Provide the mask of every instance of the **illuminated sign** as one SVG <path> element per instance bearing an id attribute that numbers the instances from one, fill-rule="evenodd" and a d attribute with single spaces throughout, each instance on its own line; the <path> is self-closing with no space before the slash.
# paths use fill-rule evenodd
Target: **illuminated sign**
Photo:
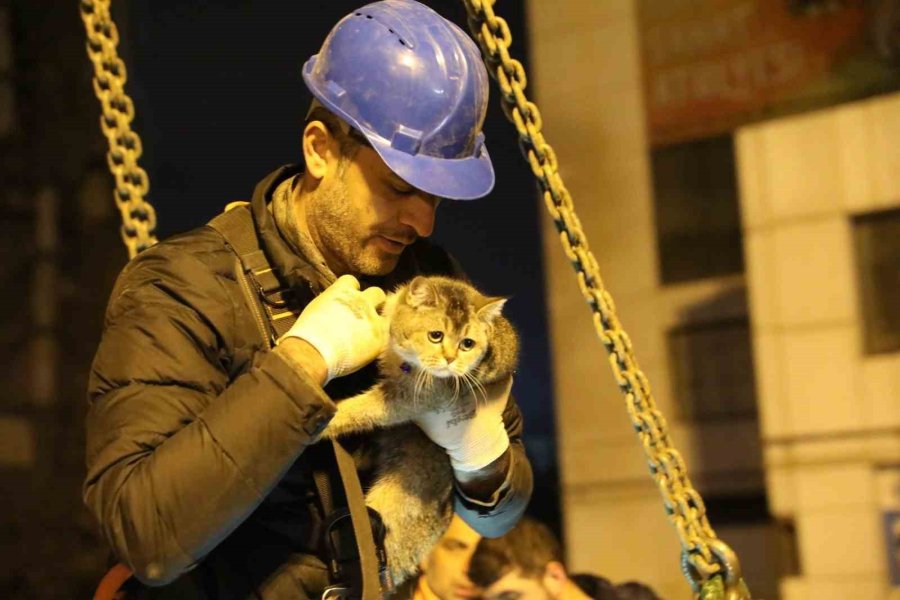
<path id="1" fill-rule="evenodd" d="M 639 12 L 646 111 L 650 141 L 655 146 L 724 133 L 748 122 L 859 98 L 900 87 L 900 0 L 639 0 Z"/>

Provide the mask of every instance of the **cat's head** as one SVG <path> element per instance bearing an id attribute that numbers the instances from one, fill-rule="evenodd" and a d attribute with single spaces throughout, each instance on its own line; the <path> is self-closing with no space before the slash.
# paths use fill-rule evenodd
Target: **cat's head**
<path id="1" fill-rule="evenodd" d="M 391 335 L 391 348 L 408 363 L 422 369 L 439 378 L 460 377 L 475 370 L 482 360 L 489 346 L 493 323 L 499 317 L 506 298 L 484 296 L 468 283 L 443 277 L 425 277 L 419 276 L 399 290 L 390 303 Z"/>

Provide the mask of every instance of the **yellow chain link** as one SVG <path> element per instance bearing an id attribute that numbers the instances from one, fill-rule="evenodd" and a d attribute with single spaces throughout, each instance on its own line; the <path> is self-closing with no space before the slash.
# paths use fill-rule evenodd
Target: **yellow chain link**
<path id="1" fill-rule="evenodd" d="M 143 150 L 140 138 L 131 128 L 134 112 L 133 102 L 124 90 L 127 75 L 124 63 L 117 53 L 119 38 L 118 32 L 110 14 L 110 0 L 80 0 L 80 11 L 87 33 L 87 53 L 94 66 L 94 90 L 102 105 L 101 128 L 108 141 L 109 149 L 107 156 L 108 165 L 115 178 L 114 197 L 122 219 L 121 235 L 131 259 L 140 251 L 158 242 L 155 236 L 156 216 L 153 206 L 144 200 L 149 190 L 148 174 L 137 164 Z"/>
<path id="2" fill-rule="evenodd" d="M 558 172 L 555 151 L 544 139 L 539 108 L 525 95 L 527 80 L 522 64 L 510 56 L 511 33 L 507 22 L 492 11 L 495 0 L 463 0 L 468 13 L 470 29 L 480 45 L 489 71 L 499 84 L 505 115 L 514 123 L 519 135 L 519 145 L 541 187 L 546 207 L 557 228 L 563 249 L 576 272 L 580 289 L 593 312 L 593 320 L 597 333 L 608 352 L 614 376 L 625 396 L 628 413 L 644 449 L 651 474 L 659 489 L 667 512 L 680 538 L 685 565 L 685 573 L 695 592 L 711 599 L 749 600 L 750 596 L 741 578 L 737 557 L 715 534 L 708 520 L 702 498 L 690 482 L 683 459 L 671 443 L 665 418 L 656 407 L 647 378 L 637 365 L 630 339 L 619 323 L 612 297 L 604 288 L 596 261 L 574 209 L 572 199 Z"/>

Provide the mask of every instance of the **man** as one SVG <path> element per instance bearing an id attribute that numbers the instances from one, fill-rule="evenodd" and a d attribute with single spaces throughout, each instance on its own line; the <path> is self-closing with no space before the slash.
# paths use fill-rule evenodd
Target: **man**
<path id="1" fill-rule="evenodd" d="M 478 597 L 479 591 L 469 578 L 467 572 L 471 557 L 482 536 L 470 527 L 459 516 L 454 516 L 449 527 L 422 565 L 422 572 L 416 581 L 411 581 L 408 586 L 411 590 L 400 590 L 392 597 L 396 600 L 401 600 L 409 597 L 413 600 L 468 600 Z"/>
<path id="2" fill-rule="evenodd" d="M 562 549 L 558 540 L 546 526 L 530 518 L 524 518 L 510 531 L 501 538 L 481 540 L 470 562 L 469 575 L 472 582 L 482 589 L 482 600 L 586 600 L 592 598 L 596 600 L 660 600 L 649 587 L 634 582 L 630 582 L 616 586 L 604 578 L 590 575 L 579 575 L 569 576 L 562 560 Z"/>
<path id="3" fill-rule="evenodd" d="M 120 275 L 107 309 L 105 331 L 90 376 L 85 499 L 120 561 L 133 570 L 139 582 L 131 592 L 139 598 L 315 598 L 333 581 L 324 532 L 339 507 L 328 508 L 332 501 L 334 451 L 315 440 L 345 398 L 370 387 L 376 374 L 372 361 L 387 345 L 387 325 L 377 311 L 386 290 L 419 274 L 461 275 L 454 261 L 442 250 L 427 243 L 440 199 L 474 199 L 489 193 L 494 174 L 480 131 L 486 108 L 488 79 L 475 44 L 457 27 L 413 0 L 388 0 L 363 7 L 340 21 L 302 73 L 315 99 L 301 137 L 303 166 L 282 167 L 259 182 L 250 205 L 235 208 L 206 227 L 168 239 L 138 256 Z M 455 475 L 454 510 L 481 535 L 501 535 L 517 521 L 529 499 L 533 477 L 521 443 L 521 416 L 506 384 L 498 385 L 467 422 L 450 427 L 445 413 L 425 414 L 417 424 L 433 441 L 447 450 Z M 323 489 L 320 473 L 330 473 Z M 368 471 L 359 465 L 364 486 Z"/>

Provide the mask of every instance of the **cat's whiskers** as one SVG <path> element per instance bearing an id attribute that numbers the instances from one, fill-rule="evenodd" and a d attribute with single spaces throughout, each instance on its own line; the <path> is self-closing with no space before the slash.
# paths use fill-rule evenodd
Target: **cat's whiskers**
<path id="1" fill-rule="evenodd" d="M 427 374 L 427 366 L 423 364 L 423 368 L 419 370 L 417 374 L 414 387 L 413 398 L 413 405 L 417 407 L 419 402 L 419 395 L 421 392 L 424 385 Z"/>
<path id="2" fill-rule="evenodd" d="M 462 381 L 466 384 L 469 389 L 469 394 L 477 400 L 470 376 L 466 373 L 462 373 Z"/>
<path id="3" fill-rule="evenodd" d="M 420 358 L 421 368 L 417 374 L 414 389 L 413 400 L 414 406 L 418 405 L 420 394 L 424 392 L 426 388 L 430 390 L 433 385 L 433 376 L 430 369 L 438 364 L 434 358 Z"/>
<path id="4" fill-rule="evenodd" d="M 487 392 L 483 384 L 474 376 L 470 373 L 466 371 L 465 375 L 467 379 L 471 382 L 470 389 L 473 385 L 475 387 L 472 391 L 474 398 L 475 396 L 476 404 L 478 401 L 478 394 L 475 392 L 480 392 L 482 397 L 482 401 L 486 403 L 487 401 Z"/>

